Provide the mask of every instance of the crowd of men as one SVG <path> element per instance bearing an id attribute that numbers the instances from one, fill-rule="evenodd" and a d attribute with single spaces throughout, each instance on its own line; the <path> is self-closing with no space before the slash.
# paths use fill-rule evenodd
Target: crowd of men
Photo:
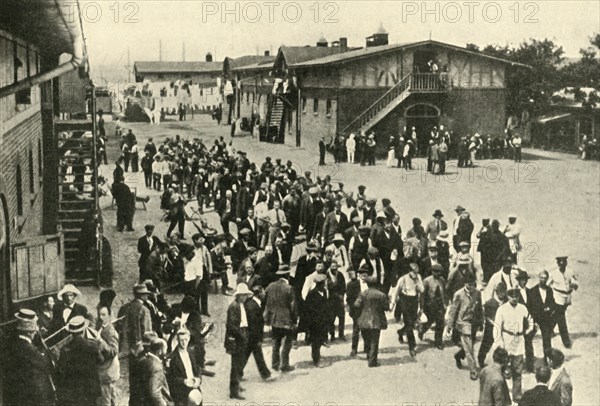
<path id="1" fill-rule="evenodd" d="M 6 364 L 26 375 L 34 367 L 40 383 L 39 399 L 27 401 L 34 392 L 25 390 L 16 378 L 9 399 L 18 404 L 92 404 L 100 397 L 106 405 L 113 401 L 120 352 L 128 354 L 130 405 L 201 403 L 201 375 L 211 375 L 203 343 L 213 324 L 202 322 L 202 316 L 209 317 L 209 286 L 220 281 L 222 294 L 230 295 L 228 269 L 233 272 L 236 286 L 226 317 L 225 351 L 231 355 L 230 398 L 243 400 L 241 382 L 248 359 L 253 356 L 263 380 L 272 380 L 272 370 L 287 373 L 294 370 L 290 349 L 302 341 L 311 346 L 311 355 L 315 368 L 329 365 L 320 352 L 333 341 L 345 341 L 346 311 L 351 320 L 350 356 L 357 357 L 361 336 L 368 367 L 377 367 L 381 331 L 388 328 L 387 312 L 392 312 L 398 325 L 396 333 L 401 345 L 407 340 L 410 357 L 417 358 L 415 331 L 421 341 L 434 324 L 433 345 L 440 351 L 448 341 L 460 347 L 454 358 L 459 369 L 466 359 L 471 379 L 481 379 L 481 405 L 536 404 L 528 400 L 538 395 L 561 399 L 559 404 L 570 405 L 572 388 L 563 367 L 564 355 L 552 346 L 552 334 L 557 324 L 565 348 L 571 347 L 565 314 L 578 283 L 564 256 L 557 257 L 557 269 L 540 272 L 538 285 L 527 288 L 529 274 L 518 266 L 521 230 L 513 214 L 503 229 L 498 220 L 484 219 L 474 242 L 474 225 L 466 209 L 458 205 L 454 220 L 447 223 L 441 210 L 436 210 L 424 227 L 420 218 L 412 219 L 412 228 L 404 233 L 400 226 L 400 216 L 388 198 L 379 201 L 360 186 L 355 194 L 329 178 L 313 178 L 310 172 L 298 174 L 290 161 L 266 159 L 262 164 L 251 163 L 244 152 L 236 152 L 220 138 L 209 150 L 199 139 L 188 141 L 176 136 L 157 147 L 150 141 L 145 147 L 146 157 L 152 158 L 152 183 L 145 186 L 164 189 L 161 205 L 170 224 L 165 243 L 153 235 L 154 225 L 146 225 L 146 234 L 138 240 L 140 282 L 133 287 L 134 300 L 119 311 L 114 329 L 111 316 L 114 292 L 102 292 L 95 317 L 74 301 L 81 293 L 69 284 L 60 292 L 49 323 L 41 330 L 37 325 L 48 316 L 23 309 L 17 316 L 15 340 L 29 351 L 5 352 Z M 539 326 L 543 343 L 542 363 L 535 372 L 540 385 L 549 385 L 553 394 L 521 393 L 522 370 L 534 371 L 533 339 Z M 212 207 L 218 214 L 223 232 L 219 234 L 203 220 L 188 243 L 185 237 L 186 211 L 190 200 L 197 200 L 199 214 Z M 54 340 L 70 335 L 53 361 L 40 345 L 40 332 Z M 167 285 L 181 289 L 186 296 L 178 306 L 169 306 L 159 291 Z M 265 325 L 269 326 L 273 348 L 270 371 L 262 353 Z M 478 332 L 483 329 L 483 338 L 476 358 L 474 346 Z M 482 270 L 476 269 L 472 253 L 477 245 Z M 511 396 L 505 389 L 507 375 L 513 382 Z M 116 168 L 114 181 L 121 184 L 123 173 Z M 155 163 L 169 162 L 156 171 Z M 495 346 L 492 362 L 487 355 Z"/>
<path id="2" fill-rule="evenodd" d="M 427 171 L 436 174 L 444 174 L 446 162 L 451 159 L 456 159 L 458 167 L 474 167 L 476 159 L 514 159 L 516 163 L 521 161 L 522 140 L 518 133 L 513 134 L 507 129 L 503 137 L 483 136 L 477 133 L 470 137 L 464 136 L 460 137 L 440 124 L 440 127 L 434 126 L 428 134 L 418 135 L 415 127 L 405 128 L 403 132 L 397 136 L 391 136 L 386 144 L 387 158 L 386 163 L 388 167 L 394 167 L 412 170 L 412 159 L 419 156 L 427 158 Z M 375 159 L 378 152 L 377 143 L 374 130 L 368 133 L 362 132 L 358 134 L 352 133 L 347 136 L 340 134 L 333 139 L 330 149 L 336 163 L 348 162 L 371 166 L 375 164 Z M 323 138 L 320 145 L 320 164 L 324 165 L 325 143 Z"/>

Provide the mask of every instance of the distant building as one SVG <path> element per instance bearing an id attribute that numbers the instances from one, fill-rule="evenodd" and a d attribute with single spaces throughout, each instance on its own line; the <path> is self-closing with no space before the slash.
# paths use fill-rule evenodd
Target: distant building
<path id="1" fill-rule="evenodd" d="M 531 128 L 531 145 L 536 148 L 540 148 L 552 150 L 560 150 L 570 152 L 578 152 L 585 135 L 588 143 L 598 139 L 600 132 L 600 102 L 590 103 L 590 94 L 600 95 L 600 90 L 592 88 L 581 88 L 577 90 L 581 93 L 577 101 L 575 95 L 576 89 L 572 87 L 567 87 L 553 94 L 551 106 L 545 114 L 533 120 Z"/>
<path id="2" fill-rule="evenodd" d="M 506 60 L 471 51 L 464 48 L 432 40 L 401 44 L 388 44 L 388 34 L 381 26 L 378 32 L 367 38 L 364 49 L 348 48 L 341 38 L 334 47 L 325 46 L 325 41 L 320 40 L 316 47 L 281 47 L 273 66 L 274 81 L 281 83 L 275 90 L 267 115 L 283 122 L 269 123 L 271 128 L 281 128 L 273 140 L 314 150 L 322 134 L 329 140 L 338 135 L 374 130 L 380 147 L 384 148 L 390 135 L 397 136 L 414 126 L 419 137 L 420 147 L 424 149 L 431 127 L 442 125 L 453 130 L 456 136 L 471 136 L 476 132 L 497 136 L 502 135 L 506 124 L 506 69 L 513 67 L 529 67 Z M 283 107 L 283 115 L 277 112 Z"/>

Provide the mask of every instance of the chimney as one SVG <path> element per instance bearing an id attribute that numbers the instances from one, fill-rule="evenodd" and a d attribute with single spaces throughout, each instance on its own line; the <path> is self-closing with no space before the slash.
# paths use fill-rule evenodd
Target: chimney
<path id="1" fill-rule="evenodd" d="M 185 58 L 185 42 L 183 42 L 182 45 L 182 60 L 184 63 L 186 59 Z"/>
<path id="2" fill-rule="evenodd" d="M 348 39 L 345 37 L 340 37 L 339 41 L 340 51 L 342 52 L 346 52 L 348 49 Z"/>
<path id="3" fill-rule="evenodd" d="M 206 54 L 206 62 L 213 62 L 213 57 L 211 53 L 210 52 Z"/>
<path id="4" fill-rule="evenodd" d="M 270 51 L 269 50 L 265 50 L 264 52 L 264 56 L 270 56 Z"/>
<path id="5" fill-rule="evenodd" d="M 162 40 L 159 40 L 159 61 L 162 61 Z"/>

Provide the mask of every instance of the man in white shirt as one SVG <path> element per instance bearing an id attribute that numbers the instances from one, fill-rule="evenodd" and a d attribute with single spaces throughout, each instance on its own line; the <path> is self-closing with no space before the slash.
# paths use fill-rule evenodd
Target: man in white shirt
<path id="1" fill-rule="evenodd" d="M 560 256 L 556 258 L 558 268 L 550 272 L 548 286 L 553 289 L 554 297 L 556 304 L 556 311 L 555 316 L 563 344 L 567 349 L 571 348 L 572 344 L 569 335 L 566 317 L 566 311 L 568 307 L 572 302 L 571 293 L 579 288 L 576 276 L 574 272 L 567 268 L 568 262 L 568 256 Z"/>
<path id="2" fill-rule="evenodd" d="M 511 374 L 513 383 L 512 392 L 512 396 L 513 402 L 518 402 L 522 395 L 522 380 L 523 360 L 525 353 L 525 340 L 524 336 L 530 334 L 533 329 L 533 320 L 526 307 L 519 303 L 519 289 L 516 287 L 508 289 L 508 302 L 500 306 L 496 314 L 495 321 L 494 337 L 495 341 L 509 353 Z"/>
<path id="3" fill-rule="evenodd" d="M 230 399 L 244 400 L 240 393 L 243 389 L 240 388 L 240 383 L 247 357 L 248 345 L 248 320 L 244 303 L 250 298 L 253 294 L 245 283 L 239 283 L 234 294 L 234 300 L 229 306 L 227 312 L 225 343 L 226 352 L 231 355 L 230 392 Z"/>
<path id="4" fill-rule="evenodd" d="M 500 282 L 504 282 L 508 290 L 509 289 L 514 287 L 518 287 L 517 277 L 519 273 L 519 269 L 515 267 L 513 262 L 511 258 L 506 258 L 503 263 L 503 267 L 498 271 L 492 275 L 483 293 L 483 300 L 486 301 L 493 297 L 496 288 Z"/>
<path id="5" fill-rule="evenodd" d="M 504 233 L 508 240 L 511 253 L 514 263 L 517 264 L 518 262 L 518 252 L 522 249 L 520 241 L 521 228 L 519 224 L 515 223 L 517 219 L 515 214 L 510 214 L 508 219 L 509 223 L 505 228 Z"/>

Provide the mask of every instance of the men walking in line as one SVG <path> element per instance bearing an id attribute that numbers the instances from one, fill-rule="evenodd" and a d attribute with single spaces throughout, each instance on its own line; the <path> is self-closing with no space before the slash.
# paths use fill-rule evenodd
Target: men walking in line
<path id="1" fill-rule="evenodd" d="M 387 320 L 385 312 L 389 310 L 390 305 L 388 296 L 378 289 L 379 281 L 376 276 L 370 276 L 365 279 L 368 289 L 361 292 L 358 297 L 354 305 L 359 315 L 358 320 L 358 326 L 365 342 L 365 350 L 367 354 L 368 367 L 379 367 L 378 356 L 380 334 L 382 329 L 387 329 Z"/>
<path id="2" fill-rule="evenodd" d="M 481 368 L 485 367 L 485 360 L 489 351 L 492 347 L 494 343 L 494 337 L 495 319 L 498 308 L 503 304 L 506 303 L 507 297 L 507 289 L 504 283 L 497 284 L 495 291 L 495 295 L 486 301 L 484 305 L 484 313 L 485 321 L 483 338 L 478 353 L 478 361 Z"/>
<path id="3" fill-rule="evenodd" d="M 572 302 L 571 296 L 573 292 L 578 289 L 578 284 L 575 273 L 567 268 L 568 262 L 568 256 L 560 256 L 556 258 L 558 268 L 550 272 L 550 278 L 547 284 L 554 290 L 554 297 L 556 304 L 555 322 L 557 323 L 563 344 L 565 348 L 570 349 L 572 345 L 569 335 L 566 317 L 566 312 L 569 306 Z"/>
<path id="4" fill-rule="evenodd" d="M 320 368 L 325 366 L 321 359 L 321 346 L 327 341 L 327 337 L 330 321 L 328 309 L 328 293 L 325 287 L 325 283 L 327 279 L 327 275 L 319 273 L 315 276 L 313 280 L 315 287 L 307 294 L 304 305 L 308 331 L 310 335 L 311 343 L 311 354 L 314 366 Z"/>
<path id="5" fill-rule="evenodd" d="M 349 310 L 349 315 L 353 321 L 351 348 L 350 356 L 355 357 L 357 356 L 360 331 L 358 320 L 361 313 L 354 305 L 361 292 L 366 291 L 368 288 L 366 281 L 365 281 L 370 271 L 369 267 L 365 265 L 356 271 L 357 278 L 354 274 L 354 271 L 349 271 L 349 277 L 351 279 L 347 285 L 346 300 Z"/>
<path id="6" fill-rule="evenodd" d="M 262 348 L 264 329 L 264 320 L 262 304 L 264 293 L 263 287 L 257 284 L 250 288 L 253 293 L 252 297 L 248 298 L 244 304 L 248 320 L 248 344 L 244 366 L 246 365 L 251 355 L 253 355 L 256 365 L 263 380 L 269 380 L 271 373 L 266 364 Z"/>
<path id="7" fill-rule="evenodd" d="M 545 361 L 549 357 L 552 349 L 551 343 L 554 326 L 554 317 L 556 306 L 553 291 L 547 284 L 549 277 L 549 273 L 545 270 L 539 273 L 538 278 L 539 283 L 527 290 L 528 304 L 528 308 L 535 323 L 539 326 L 542 338 L 544 357 Z"/>
<path id="8" fill-rule="evenodd" d="M 294 370 L 289 361 L 289 356 L 291 349 L 298 317 L 297 305 L 293 288 L 289 284 L 288 279 L 290 271 L 288 265 L 282 265 L 276 273 L 278 280 L 270 284 L 266 289 L 265 320 L 265 324 L 272 326 L 273 343 L 272 360 L 272 369 L 287 372 Z"/>

